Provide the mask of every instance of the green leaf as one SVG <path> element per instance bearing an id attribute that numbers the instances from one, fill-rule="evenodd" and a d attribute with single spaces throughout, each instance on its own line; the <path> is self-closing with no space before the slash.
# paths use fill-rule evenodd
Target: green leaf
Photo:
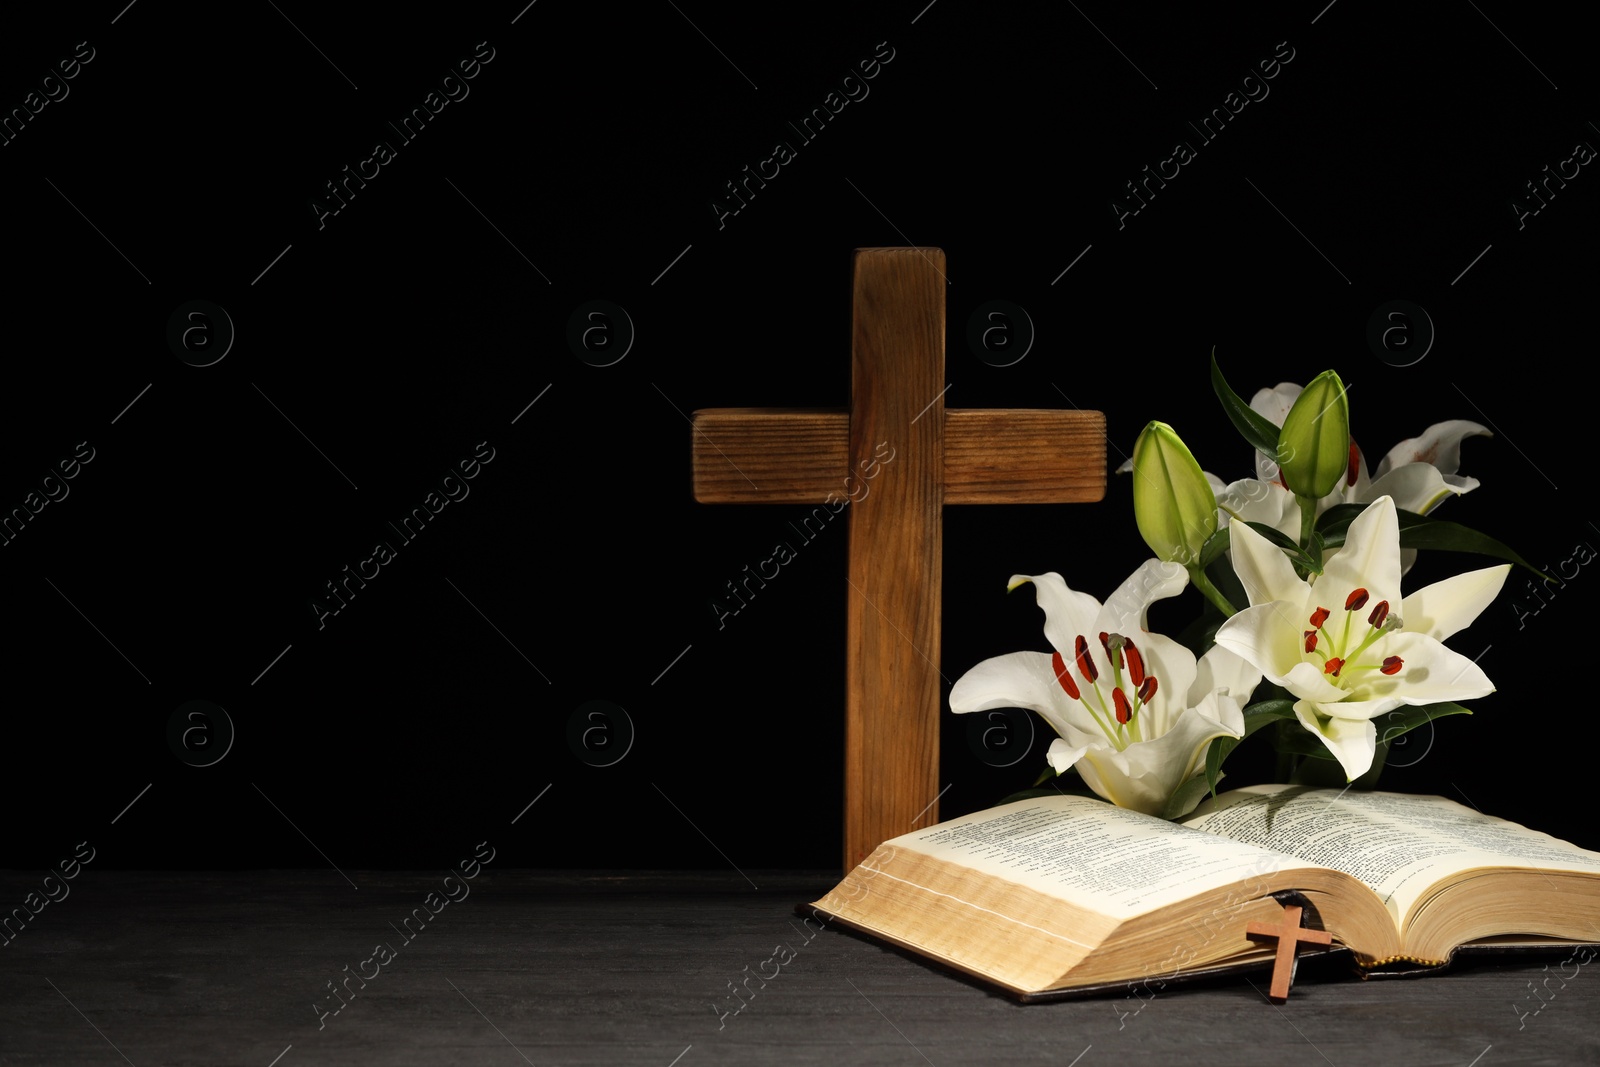
<path id="1" fill-rule="evenodd" d="M 1315 785 L 1348 784 L 1354 789 L 1375 789 L 1389 749 L 1394 739 L 1436 718 L 1461 714 L 1471 714 L 1471 710 L 1452 701 L 1418 706 L 1404 705 L 1374 719 L 1378 734 L 1373 763 L 1367 772 L 1353 781 L 1348 782 L 1336 759 L 1317 735 L 1307 730 L 1297 722 L 1283 724 L 1276 732 L 1274 743 L 1278 751 L 1310 757 L 1322 762 L 1302 765 L 1293 778 L 1294 783 Z"/>
<path id="2" fill-rule="evenodd" d="M 1219 737 L 1212 740 L 1207 750 L 1205 772 L 1204 776 L 1210 795 L 1216 796 L 1216 785 L 1222 776 L 1221 765 L 1226 758 L 1238 744 L 1238 739 L 1227 737 Z"/>
<path id="3" fill-rule="evenodd" d="M 1170 819 L 1179 818 L 1188 813 L 1206 794 L 1208 787 L 1207 777 L 1197 776 L 1186 781 L 1170 796 L 1161 818 Z"/>
<path id="4" fill-rule="evenodd" d="M 1295 540 L 1267 524 L 1248 521 L 1247 525 L 1285 552 L 1291 561 L 1304 571 L 1321 573 L 1322 562 L 1320 557 L 1314 557 L 1303 550 Z"/>
<path id="5" fill-rule="evenodd" d="M 1211 378 L 1213 389 L 1230 420 L 1250 445 L 1270 458 L 1276 459 L 1278 448 L 1279 428 L 1268 419 L 1256 412 L 1234 392 L 1225 379 L 1216 360 L 1213 348 L 1211 363 Z"/>
<path id="6" fill-rule="evenodd" d="M 1475 553 L 1506 561 L 1527 569 L 1546 581 L 1555 580 L 1529 563 L 1512 549 L 1495 539 L 1457 523 L 1434 519 L 1418 513 L 1397 509 L 1401 548 L 1434 549 Z M 1349 524 L 1368 506 L 1360 504 L 1342 504 L 1328 509 L 1317 521 L 1317 530 L 1329 550 L 1344 545 Z"/>
<path id="7" fill-rule="evenodd" d="M 1271 722 L 1295 718 L 1292 699 L 1273 698 L 1250 705 L 1244 709 L 1245 730 L 1241 738 L 1223 737 L 1214 738 L 1207 750 L 1205 779 L 1211 795 L 1215 795 L 1217 782 L 1221 777 L 1221 765 L 1238 744 Z"/>
<path id="8" fill-rule="evenodd" d="M 1471 710 L 1453 702 L 1447 701 L 1424 705 L 1403 705 L 1373 720 L 1380 743 L 1386 743 L 1436 718 L 1461 714 L 1472 714 Z"/>
<path id="9" fill-rule="evenodd" d="M 1292 538 L 1271 526 L 1260 522 L 1246 522 L 1248 526 L 1279 548 L 1294 556 L 1301 556 L 1302 552 L 1298 543 Z"/>
<path id="10" fill-rule="evenodd" d="M 1402 548 L 1427 549 L 1439 549 L 1483 554 L 1521 566 L 1531 571 L 1544 580 L 1554 580 L 1523 559 L 1517 552 L 1495 539 L 1457 523 L 1430 519 L 1413 513 L 1401 512 L 1400 544 Z M 1404 522 L 1408 516 L 1421 521 L 1407 528 Z"/>
<path id="11" fill-rule="evenodd" d="M 1297 701 L 1292 698 L 1271 698 L 1248 705 L 1242 710 L 1245 721 L 1245 738 L 1272 721 L 1282 719 L 1295 719 L 1294 705 Z"/>
<path id="12" fill-rule="evenodd" d="M 1343 543 L 1344 533 L 1351 521 L 1363 511 L 1367 505 L 1361 504 L 1339 504 L 1326 509 L 1316 520 L 1315 529 L 1324 535 L 1326 544 L 1331 548 Z M 1333 536 L 1337 532 L 1337 539 Z"/>
<path id="13" fill-rule="evenodd" d="M 1209 537 L 1202 547 L 1199 558 L 1199 564 L 1200 568 L 1206 568 L 1227 550 L 1231 540 L 1229 530 L 1225 527 L 1219 529 Z"/>
<path id="14" fill-rule="evenodd" d="M 1328 750 L 1319 736 L 1307 730 L 1297 721 L 1281 723 L 1275 731 L 1273 742 L 1277 751 L 1281 753 L 1286 752 L 1337 763 L 1336 757 Z"/>
<path id="15" fill-rule="evenodd" d="M 1237 605 L 1248 605 L 1248 597 L 1236 573 L 1228 560 L 1224 558 L 1208 569 L 1207 573 L 1216 589 L 1231 603 Z M 1207 601 L 1208 610 L 1215 610 Z"/>

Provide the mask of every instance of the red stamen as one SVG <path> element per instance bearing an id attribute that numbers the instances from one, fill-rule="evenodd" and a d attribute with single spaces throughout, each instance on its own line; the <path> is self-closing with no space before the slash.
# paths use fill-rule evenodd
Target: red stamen
<path id="1" fill-rule="evenodd" d="M 1404 664 L 1402 658 L 1397 656 L 1390 656 L 1385 659 L 1381 668 L 1381 673 L 1388 675 L 1393 675 L 1397 673 L 1402 669 Z"/>
<path id="2" fill-rule="evenodd" d="M 1359 453 L 1356 445 L 1352 439 L 1349 449 L 1347 476 L 1347 486 L 1353 486 L 1357 483 L 1358 473 Z"/>
<path id="3" fill-rule="evenodd" d="M 1329 609 L 1319 606 L 1309 619 L 1312 626 L 1320 628 L 1326 621 L 1330 614 Z"/>
<path id="4" fill-rule="evenodd" d="M 1126 724 L 1131 719 L 1131 708 L 1129 702 L 1120 687 L 1114 687 L 1112 692 L 1116 719 L 1119 724 Z"/>
<path id="5" fill-rule="evenodd" d="M 1092 685 L 1097 679 L 1098 672 L 1089 654 L 1086 640 L 1083 635 L 1078 635 L 1075 642 L 1075 657 L 1078 668 L 1083 677 Z"/>
<path id="6" fill-rule="evenodd" d="M 1142 660 L 1142 655 L 1131 640 L 1125 642 L 1124 648 L 1131 681 L 1135 687 L 1142 686 L 1145 679 L 1145 670 Z"/>
<path id="7" fill-rule="evenodd" d="M 1052 653 L 1052 665 L 1058 682 L 1066 693 L 1075 700 L 1081 699 L 1080 692 L 1076 684 L 1071 678 L 1066 663 L 1058 651 Z"/>
<path id="8" fill-rule="evenodd" d="M 1153 674 L 1145 678 L 1138 688 L 1138 696 L 1141 702 L 1148 705 L 1156 693 L 1158 688 L 1158 683 L 1157 679 Z"/>
<path id="9" fill-rule="evenodd" d="M 1325 663 L 1325 673 L 1332 675 L 1337 677 L 1345 662 L 1344 658 L 1332 657 Z"/>
<path id="10" fill-rule="evenodd" d="M 1349 594 L 1345 603 L 1345 610 L 1350 611 L 1358 610 L 1364 606 L 1369 598 L 1368 592 L 1364 587 L 1356 589 Z"/>
<path id="11" fill-rule="evenodd" d="M 1386 600 L 1382 600 L 1375 606 L 1368 619 L 1370 625 L 1376 628 L 1382 626 L 1389 612 L 1389 602 Z"/>
<path id="12" fill-rule="evenodd" d="M 1304 632 L 1304 651 L 1309 654 L 1316 650 L 1317 643 L 1317 631 L 1313 630 L 1308 630 Z"/>

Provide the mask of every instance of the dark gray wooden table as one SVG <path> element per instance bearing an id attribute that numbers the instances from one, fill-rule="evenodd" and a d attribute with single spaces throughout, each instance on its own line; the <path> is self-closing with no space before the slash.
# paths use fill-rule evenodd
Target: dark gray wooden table
<path id="1" fill-rule="evenodd" d="M 483 870 L 465 898 L 442 906 L 408 943 L 397 928 L 443 881 L 443 873 L 295 871 L 142 873 L 87 869 L 0 948 L 0 1064 L 292 1067 L 320 1064 L 624 1065 L 694 1067 L 710 1064 L 922 1065 L 1330 1064 L 1476 1065 L 1600 1063 L 1600 961 L 1561 972 L 1559 956 L 1477 965 L 1452 975 L 1409 981 L 1368 981 L 1305 969 L 1285 1007 L 1264 1000 L 1264 975 L 1139 998 L 1130 995 L 1021 1006 L 917 960 L 833 928 L 809 932 L 792 911 L 833 884 L 827 873 L 556 873 Z M 42 872 L 0 872 L 0 900 L 7 912 L 40 885 Z M 728 983 L 778 970 L 735 1015 Z M 340 1011 L 328 985 L 363 971 L 371 980 L 350 979 Z M 388 962 L 367 962 L 380 941 L 395 949 Z"/>

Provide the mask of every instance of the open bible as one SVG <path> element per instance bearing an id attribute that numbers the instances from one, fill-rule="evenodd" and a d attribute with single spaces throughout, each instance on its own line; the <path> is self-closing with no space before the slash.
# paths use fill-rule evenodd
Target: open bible
<path id="1" fill-rule="evenodd" d="M 1060 991 L 1088 992 L 1155 978 L 1170 979 L 1268 964 L 1275 948 L 1246 938 L 1247 923 L 1280 921 L 1287 899 L 1304 905 L 1306 926 L 1328 930 L 1367 972 L 1439 969 L 1464 948 L 1600 943 L 1600 854 L 1439 797 L 1264 784 L 1222 793 L 1176 824 L 1083 797 L 1065 795 L 1011 802 L 884 842 L 812 907 L 847 925 L 993 983 L 1020 1000 Z"/>

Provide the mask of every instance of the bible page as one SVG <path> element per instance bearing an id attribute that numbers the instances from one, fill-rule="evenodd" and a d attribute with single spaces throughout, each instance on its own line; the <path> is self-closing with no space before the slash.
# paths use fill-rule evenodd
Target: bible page
<path id="1" fill-rule="evenodd" d="M 1365 882 L 1380 896 L 1399 926 L 1419 897 L 1434 883 L 1453 873 L 1479 867 L 1527 867 L 1600 873 L 1600 855 L 1522 825 L 1486 815 L 1444 797 L 1262 784 L 1235 790 L 1205 801 L 1182 822 L 1186 826 L 1290 854 L 1310 863 L 1337 868 Z"/>
<path id="2" fill-rule="evenodd" d="M 1252 896 L 1269 892 L 1257 879 L 1271 872 L 1308 865 L 1268 849 L 1190 830 L 1167 821 L 1088 798 L 1066 795 L 1019 801 L 954 819 L 892 840 L 889 845 L 922 853 L 1045 893 L 1107 916 L 1125 918 L 1167 906 L 1207 890 L 1243 883 Z"/>

